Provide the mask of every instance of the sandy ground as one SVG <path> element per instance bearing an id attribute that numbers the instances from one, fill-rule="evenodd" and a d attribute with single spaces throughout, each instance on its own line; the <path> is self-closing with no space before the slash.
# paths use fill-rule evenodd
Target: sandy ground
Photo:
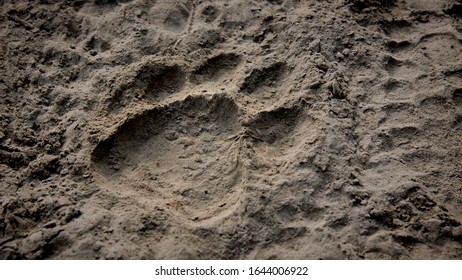
<path id="1" fill-rule="evenodd" d="M 0 17 L 0 206 L 0 259 L 462 259 L 462 1 L 450 0 L 246 0 L 216 1 L 172 0 L 17 1 L 3 0 Z"/>

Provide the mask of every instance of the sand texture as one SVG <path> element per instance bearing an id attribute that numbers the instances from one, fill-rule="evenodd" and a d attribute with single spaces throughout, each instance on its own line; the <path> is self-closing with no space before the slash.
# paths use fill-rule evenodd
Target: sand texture
<path id="1" fill-rule="evenodd" d="M 235 0 L 228 1 L 164 0 L 104 0 L 82 1 L 48 0 L 2 0 L 0 18 L 0 259 L 462 259 L 462 2 L 458 0 Z"/>

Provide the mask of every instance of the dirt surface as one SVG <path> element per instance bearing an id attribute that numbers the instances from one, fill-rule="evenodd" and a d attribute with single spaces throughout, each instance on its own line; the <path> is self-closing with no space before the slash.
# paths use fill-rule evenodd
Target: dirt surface
<path id="1" fill-rule="evenodd" d="M 248 0 L 214 1 L 172 0 L 16 1 L 2 0 L 0 18 L 0 259 L 462 259 L 462 1 L 450 0 Z"/>

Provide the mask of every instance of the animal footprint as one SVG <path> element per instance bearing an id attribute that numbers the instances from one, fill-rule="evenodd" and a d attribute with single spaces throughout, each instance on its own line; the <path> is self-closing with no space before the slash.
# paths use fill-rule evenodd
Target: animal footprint
<path id="1" fill-rule="evenodd" d="M 249 94 L 256 93 L 263 91 L 268 88 L 277 86 L 279 82 L 283 79 L 286 71 L 286 64 L 282 62 L 277 62 L 267 67 L 260 69 L 253 69 L 250 73 L 245 79 L 240 88 L 241 91 Z"/>
<path id="2" fill-rule="evenodd" d="M 158 101 L 164 98 L 173 93 L 177 92 L 181 89 L 185 82 L 185 74 L 182 70 L 177 64 L 173 66 L 163 67 L 157 71 L 153 72 L 146 77 L 149 82 L 146 88 L 145 93 L 145 97 L 150 100 Z"/>
<path id="3" fill-rule="evenodd" d="M 161 195 L 161 200 L 157 197 L 151 197 L 161 203 L 168 201 L 175 204 L 174 210 L 189 219 L 206 219 L 223 211 L 236 203 L 241 179 L 241 172 L 239 166 L 239 150 L 235 141 L 230 140 L 230 136 L 237 134 L 241 128 L 238 118 L 238 106 L 229 98 L 221 95 L 210 97 L 196 96 L 172 103 L 167 106 L 146 111 L 125 122 L 118 130 L 107 139 L 98 144 L 93 153 L 93 161 L 98 172 L 111 184 L 124 183 L 123 185 L 144 184 L 144 188 Z M 133 195 L 146 196 L 145 192 Z"/>
<path id="4" fill-rule="evenodd" d="M 248 125 L 249 129 L 254 132 L 254 138 L 257 140 L 255 144 L 255 149 L 259 155 L 262 154 L 268 157 L 279 157 L 289 152 L 292 147 L 296 146 L 294 134 L 296 133 L 298 124 L 304 121 L 301 113 L 302 109 L 298 107 L 294 107 L 292 108 L 278 108 L 274 110 L 260 112 Z"/>
<path id="5" fill-rule="evenodd" d="M 427 35 L 422 37 L 419 43 L 419 47 L 424 50 L 425 55 L 432 61 L 442 66 L 452 65 L 457 66 L 462 58 L 462 43 L 454 34 L 450 33 L 443 33 L 439 34 L 433 34 Z"/>
<path id="6" fill-rule="evenodd" d="M 226 94 L 214 95 L 199 95 L 193 88 L 209 82 L 225 83 L 225 78 L 238 69 L 242 59 L 240 55 L 232 53 L 221 53 L 206 60 L 190 70 L 173 61 L 166 62 L 151 58 L 129 67 L 116 86 L 110 104 L 113 109 L 121 108 L 130 102 L 153 103 L 155 107 L 131 116 L 108 137 L 97 145 L 93 151 L 92 158 L 96 181 L 117 193 L 122 193 L 141 201 L 167 208 L 178 217 L 199 222 L 226 216 L 237 208 L 246 184 L 254 179 L 248 172 L 252 164 L 269 163 L 288 155 L 297 155 L 292 147 L 299 147 L 301 137 L 299 129 L 301 123 L 309 124 L 303 114 L 302 104 L 286 108 L 273 104 L 271 111 L 265 107 L 259 114 L 244 104 L 247 99 L 259 100 L 259 95 L 278 87 L 286 77 L 287 65 L 281 61 L 264 68 L 252 70 L 244 80 L 237 95 L 238 104 Z M 176 96 L 187 95 L 183 100 L 169 98 L 172 94 Z"/>
<path id="7" fill-rule="evenodd" d="M 191 80 L 197 84 L 202 83 L 208 81 L 213 81 L 221 78 L 226 74 L 228 74 L 240 64 L 241 60 L 241 56 L 231 53 L 226 54 L 220 54 L 207 60 L 201 65 L 192 73 Z"/>
<path id="8" fill-rule="evenodd" d="M 147 20 L 156 26 L 160 27 L 161 29 L 169 32 L 180 33 L 186 29 L 188 22 L 192 12 L 192 6 L 186 3 L 182 3 L 182 1 L 168 1 L 163 0 L 159 1 L 155 1 L 155 3 L 147 13 Z"/>
<path id="9" fill-rule="evenodd" d="M 151 102 L 158 102 L 166 98 L 170 95 L 181 90 L 184 86 L 186 82 L 186 73 L 180 65 L 151 59 L 131 66 L 126 69 L 126 74 L 122 75 L 111 94 L 109 101 L 109 109 L 110 111 L 124 107 L 139 99 Z"/>

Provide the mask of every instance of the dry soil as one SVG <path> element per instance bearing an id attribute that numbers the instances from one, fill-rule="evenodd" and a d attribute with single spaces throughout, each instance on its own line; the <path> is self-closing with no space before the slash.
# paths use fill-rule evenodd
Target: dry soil
<path id="1" fill-rule="evenodd" d="M 0 18 L 0 259 L 462 259 L 462 4 L 460 0 L 233 0 L 229 1 L 165 0 L 104 0 L 82 1 L 48 0 L 2 0 Z"/>

